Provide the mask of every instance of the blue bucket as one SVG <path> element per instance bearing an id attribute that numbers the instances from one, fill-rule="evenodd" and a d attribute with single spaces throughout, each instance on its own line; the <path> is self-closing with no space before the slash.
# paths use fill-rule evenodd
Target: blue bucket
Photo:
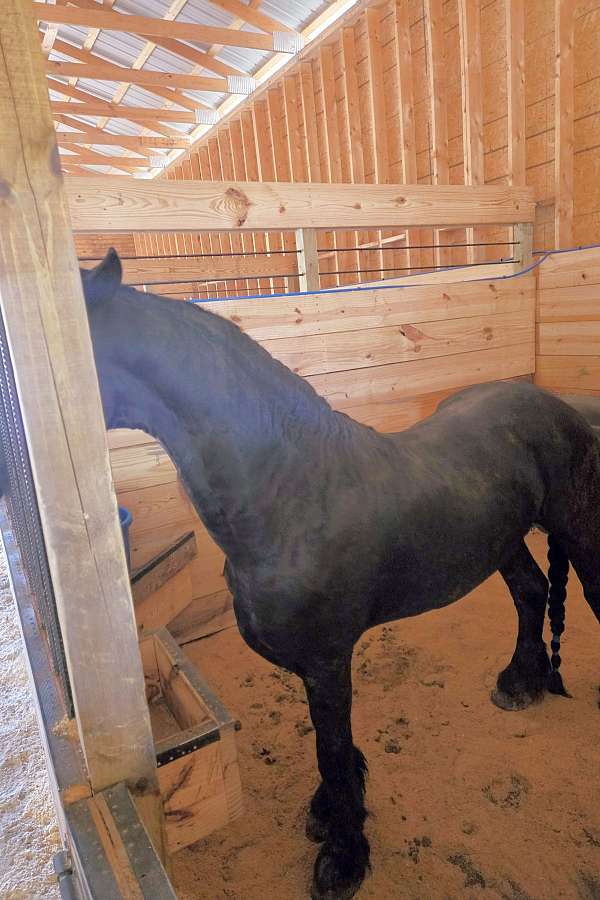
<path id="1" fill-rule="evenodd" d="M 128 509 L 118 506 L 119 514 L 119 518 L 122 534 L 125 552 L 128 568 L 130 571 L 131 567 L 131 560 L 129 538 L 129 529 L 132 523 L 132 516 Z"/>

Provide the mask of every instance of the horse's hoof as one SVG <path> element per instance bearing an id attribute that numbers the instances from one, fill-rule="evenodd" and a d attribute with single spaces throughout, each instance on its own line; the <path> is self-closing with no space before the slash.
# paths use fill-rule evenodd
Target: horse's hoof
<path id="1" fill-rule="evenodd" d="M 319 844 L 324 842 L 328 836 L 328 825 L 315 816 L 313 812 L 309 810 L 306 821 L 306 836 L 311 842 Z"/>
<path id="2" fill-rule="evenodd" d="M 519 711 L 525 709 L 534 703 L 540 701 L 542 695 L 534 696 L 525 692 L 512 695 L 497 688 L 491 692 L 490 698 L 493 703 L 499 708 L 506 711 Z"/>
<path id="3" fill-rule="evenodd" d="M 356 852 L 341 852 L 337 849 L 334 853 L 326 843 L 321 849 L 315 863 L 313 884 L 311 890 L 311 900 L 350 900 L 358 891 L 364 879 L 369 863 L 369 853 L 367 840 L 362 835 L 362 841 L 354 848 Z"/>

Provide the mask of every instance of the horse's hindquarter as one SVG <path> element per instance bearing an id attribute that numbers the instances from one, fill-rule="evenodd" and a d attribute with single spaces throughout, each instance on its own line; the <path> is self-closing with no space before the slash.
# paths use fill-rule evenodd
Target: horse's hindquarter
<path id="1" fill-rule="evenodd" d="M 373 599 L 373 624 L 442 607 L 465 595 L 503 565 L 530 526 L 544 518 L 551 506 L 567 509 L 573 472 L 595 439 L 586 424 L 554 398 L 529 385 L 489 385 L 467 391 L 453 399 L 427 421 L 401 435 L 391 436 L 398 450 L 397 535 L 387 535 L 388 544 L 382 550 Z"/>

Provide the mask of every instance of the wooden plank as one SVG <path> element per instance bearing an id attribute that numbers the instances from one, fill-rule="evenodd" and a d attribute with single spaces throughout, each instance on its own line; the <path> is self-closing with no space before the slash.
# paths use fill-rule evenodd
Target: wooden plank
<path id="1" fill-rule="evenodd" d="M 575 0 L 555 0 L 554 8 L 555 22 L 555 49 L 556 53 L 555 86 L 555 225 L 554 243 L 556 248 L 569 247 L 573 244 L 574 145 L 574 56 Z"/>
<path id="2" fill-rule="evenodd" d="M 180 538 L 156 557 L 133 573 L 131 579 L 132 596 L 136 606 L 163 586 L 187 565 L 197 554 L 197 546 L 194 532 L 188 532 Z"/>
<path id="3" fill-rule="evenodd" d="M 538 270 L 538 276 L 540 290 L 556 287 L 565 287 L 591 283 L 595 283 L 600 274 L 600 247 L 591 247 L 564 253 L 558 253 L 552 254 L 543 260 Z"/>
<path id="4" fill-rule="evenodd" d="M 598 269 L 596 283 L 582 285 L 574 289 L 569 287 L 547 289 L 538 292 L 538 321 L 543 322 L 590 322 L 600 320 L 600 269 Z"/>
<path id="5" fill-rule="evenodd" d="M 409 9 L 408 5 L 400 0 L 395 0 L 392 6 L 393 50 L 393 58 L 396 75 L 396 120 L 399 131 L 399 141 L 401 158 L 402 180 L 404 184 L 414 184 L 418 183 L 417 168 L 416 133 L 414 110 L 414 91 Z M 407 264 L 410 268 L 421 266 L 424 257 L 420 250 L 411 249 L 411 243 L 422 244 L 430 243 L 420 231 L 415 231 L 407 237 L 408 252 L 406 256 Z M 402 256 L 394 254 L 395 265 Z M 392 145 L 389 138 L 388 146 Z"/>
<path id="6" fill-rule="evenodd" d="M 75 723 L 71 734 L 64 726 L 67 721 L 65 704 L 50 662 L 46 638 L 39 625 L 28 583 L 24 574 L 22 558 L 7 513 L 4 499 L 0 504 L 0 524 L 11 589 L 16 604 L 30 680 L 31 692 L 37 716 L 41 740 L 46 762 L 49 783 L 53 797 L 59 827 L 64 840 L 66 836 L 65 809 L 73 803 L 89 796 L 91 792 L 81 747 L 77 738 Z"/>
<path id="7" fill-rule="evenodd" d="M 191 145 L 188 139 L 179 139 L 166 137 L 143 135 L 124 135 L 114 134 L 95 128 L 87 128 L 74 122 L 70 127 L 76 127 L 78 131 L 58 131 L 56 136 L 59 146 L 84 143 L 96 146 L 106 146 L 111 145 L 131 149 L 137 149 L 141 152 L 141 148 L 156 148 L 161 149 L 187 148 Z"/>
<path id="8" fill-rule="evenodd" d="M 373 147 L 374 167 L 373 176 L 368 178 L 376 183 L 387 183 L 389 179 L 389 155 L 387 121 L 384 94 L 383 56 L 380 35 L 380 24 L 381 12 L 380 8 L 370 8 L 365 11 L 366 29 L 366 42 L 368 77 L 368 115 L 363 122 L 363 146 L 371 142 Z M 365 269 L 384 268 L 384 255 L 382 251 L 375 251 L 362 254 Z M 380 245 L 382 238 L 382 231 L 377 231 L 369 233 L 369 238 Z M 386 254 L 387 268 L 393 261 L 392 255 Z M 372 274 L 365 273 L 367 281 L 372 279 Z M 385 279 L 388 273 L 381 273 Z"/>
<path id="9" fill-rule="evenodd" d="M 76 62 L 46 61 L 46 73 L 58 77 L 68 77 L 72 76 L 103 81 L 121 82 L 129 84 L 146 85 L 160 85 L 187 90 L 223 93 L 235 93 L 248 94 L 245 90 L 232 91 L 230 85 L 237 86 L 239 82 L 217 77 L 208 77 L 161 71 L 134 69 L 103 62 Z"/>
<path id="10" fill-rule="evenodd" d="M 283 41 L 276 41 L 275 36 L 246 31 L 242 31 L 184 22 L 169 21 L 134 15 L 125 16 L 114 12 L 95 11 L 70 7 L 35 4 L 35 15 L 41 21 L 121 32 L 134 33 L 148 38 L 163 37 L 201 43 L 218 43 L 222 45 L 257 50 L 295 53 L 300 48 L 297 37 L 288 44 Z"/>
<path id="11" fill-rule="evenodd" d="M 135 107 L 122 104 L 111 104 L 104 101 L 97 101 L 90 95 L 90 102 L 76 104 L 51 100 L 51 112 L 67 114 L 74 116 L 107 116 L 111 118 L 126 118 L 132 121 L 146 122 L 150 128 L 154 120 L 199 124 L 196 114 L 190 111 L 171 109 L 162 109 L 147 107 Z"/>
<path id="12" fill-rule="evenodd" d="M 600 302 L 597 303 L 597 321 L 542 322 L 538 324 L 538 353 L 544 356 L 549 355 L 572 356 L 595 356 L 600 357 Z"/>
<path id="13" fill-rule="evenodd" d="M 518 185 L 526 183 L 526 137 L 525 84 L 525 4 L 520 0 L 506 0 L 506 10 L 505 26 L 507 45 L 507 92 L 508 114 L 508 167 L 509 183 Z"/>
<path id="14" fill-rule="evenodd" d="M 600 393 L 600 356 L 588 356 L 538 355 L 536 361 L 535 383 L 544 388 L 565 393 L 574 393 L 587 392 Z"/>
<path id="15" fill-rule="evenodd" d="M 0 169 L 3 199 L 0 223 L 0 258 L 3 276 L 0 288 L 0 304 L 11 351 L 36 488 L 43 530 L 71 683 L 80 738 L 92 787 L 96 791 L 122 780 L 139 787 L 141 778 L 148 789 L 139 790 L 140 810 L 160 853 L 162 846 L 161 821 L 151 732 L 145 697 L 128 576 L 106 448 L 105 429 L 87 319 L 62 179 L 56 164 L 56 146 L 34 14 L 28 0 L 6 0 L 0 22 L 0 110 L 6 131 Z"/>
<path id="16" fill-rule="evenodd" d="M 462 110 L 463 128 L 464 182 L 469 185 L 480 185 L 484 182 L 483 96 L 480 21 L 481 17 L 481 0 L 458 0 L 461 71 Z M 483 255 L 472 246 L 467 248 L 467 262 L 472 263 L 479 260 Z M 482 237 L 473 229 L 466 229 L 466 241 L 471 244 Z"/>
<path id="17" fill-rule="evenodd" d="M 254 129 L 254 118 L 251 110 L 244 110 L 241 114 L 242 143 L 246 172 L 247 181 L 259 181 L 259 172 L 257 138 Z M 262 232 L 255 232 L 253 236 L 254 246 L 258 252 L 265 252 L 268 248 L 267 236 Z M 269 293 L 272 281 L 266 278 L 258 280 L 259 293 Z M 291 266 L 298 265 L 292 257 L 283 257 L 283 259 L 291 260 Z"/>
<path id="18" fill-rule="evenodd" d="M 268 33 L 273 32 L 285 32 L 297 34 L 292 28 L 256 9 L 243 3 L 238 0 L 214 0 L 214 4 L 230 13 L 237 18 L 259 29 Z"/>
<path id="19" fill-rule="evenodd" d="M 322 93 L 323 115 L 325 127 L 322 131 L 324 154 L 325 171 L 322 171 L 323 180 L 333 184 L 342 182 L 341 161 L 338 120 L 336 108 L 334 70 L 333 65 L 333 51 L 331 46 L 324 46 L 320 48 L 319 57 L 320 88 Z M 328 232 L 325 247 L 335 249 L 337 240 L 335 232 Z M 340 282 L 338 274 L 330 276 L 323 286 L 337 286 Z M 335 272 L 340 270 L 338 253 L 334 253 L 332 267 Z"/>
<path id="20" fill-rule="evenodd" d="M 534 207 L 531 188 L 499 185 L 470 186 L 452 185 L 426 185 L 320 184 L 205 182 L 127 181 L 100 177 L 91 179 L 71 178 L 66 184 L 74 230 L 79 231 L 226 231 L 288 229 L 311 227 L 320 229 L 398 227 L 435 225 L 502 224 L 533 221 Z"/>
<path id="21" fill-rule="evenodd" d="M 410 323 L 348 332 L 330 332 L 322 335 L 282 338 L 262 342 L 264 348 L 296 373 L 304 377 L 387 365 L 419 359 L 433 359 L 438 357 L 498 347 L 509 347 L 530 341 L 533 346 L 535 339 L 535 328 L 533 303 L 529 308 L 515 313 L 502 313 L 490 316 L 449 319 L 445 321 L 415 324 Z"/>
<path id="22" fill-rule="evenodd" d="M 401 326 L 406 322 L 420 324 L 462 317 L 494 315 L 503 312 L 519 312 L 525 309 L 533 310 L 535 299 L 535 279 L 529 275 L 514 280 L 417 286 L 409 290 L 378 289 L 336 292 L 273 300 L 267 304 L 261 301 L 244 300 L 210 303 L 205 306 L 216 313 L 229 318 L 256 340 L 261 342 L 278 338 L 352 331 L 391 326 Z"/>
<path id="23" fill-rule="evenodd" d="M 533 373 L 535 366 L 535 348 L 533 340 L 525 343 L 512 345 L 509 352 L 503 347 L 431 359 L 426 359 L 383 366 L 371 369 L 362 369 L 312 376 L 307 379 L 319 393 L 327 399 L 335 409 L 343 411 L 374 400 L 385 401 L 448 389 L 457 389 L 468 385 Z"/>
<path id="24" fill-rule="evenodd" d="M 319 266 L 319 259 L 317 251 L 317 234 L 315 229 L 298 229 L 296 232 L 296 245 L 299 252 L 297 259 L 298 270 L 300 273 L 299 280 L 300 292 L 317 291 L 320 289 Z"/>
<path id="25" fill-rule="evenodd" d="M 427 71 L 428 76 L 431 129 L 431 159 L 432 171 L 431 176 L 432 184 L 439 186 L 449 183 L 448 128 L 445 45 L 443 17 L 443 0 L 424 0 L 425 23 L 426 33 Z M 437 266 L 449 263 L 448 252 L 436 249 L 433 255 Z M 440 244 L 440 233 L 437 229 L 433 232 L 434 238 L 433 243 Z"/>
<path id="26" fill-rule="evenodd" d="M 169 631 L 180 645 L 197 640 L 207 635 L 235 625 L 235 617 L 232 607 L 232 599 L 229 591 L 225 589 L 208 596 L 203 596 L 192 601 L 181 614 L 170 622 Z"/>
<path id="27" fill-rule="evenodd" d="M 315 102 L 315 87 L 311 62 L 301 62 L 300 69 L 300 84 L 304 133 L 308 163 L 308 181 L 318 183 L 325 179 L 321 177 L 321 167 L 318 143 L 318 129 Z"/>
<path id="28" fill-rule="evenodd" d="M 136 604 L 135 616 L 139 634 L 149 633 L 159 628 L 168 626 L 191 602 L 193 598 L 192 578 L 189 569 L 181 569 L 171 579 L 145 598 Z"/>

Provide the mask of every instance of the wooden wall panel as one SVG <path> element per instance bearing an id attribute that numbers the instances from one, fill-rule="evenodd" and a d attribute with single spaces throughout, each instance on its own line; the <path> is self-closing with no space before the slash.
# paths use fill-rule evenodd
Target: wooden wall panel
<path id="1" fill-rule="evenodd" d="M 537 352 L 535 381 L 541 386 L 557 392 L 600 394 L 600 247 L 552 255 L 540 265 L 538 279 L 537 312 Z"/>

